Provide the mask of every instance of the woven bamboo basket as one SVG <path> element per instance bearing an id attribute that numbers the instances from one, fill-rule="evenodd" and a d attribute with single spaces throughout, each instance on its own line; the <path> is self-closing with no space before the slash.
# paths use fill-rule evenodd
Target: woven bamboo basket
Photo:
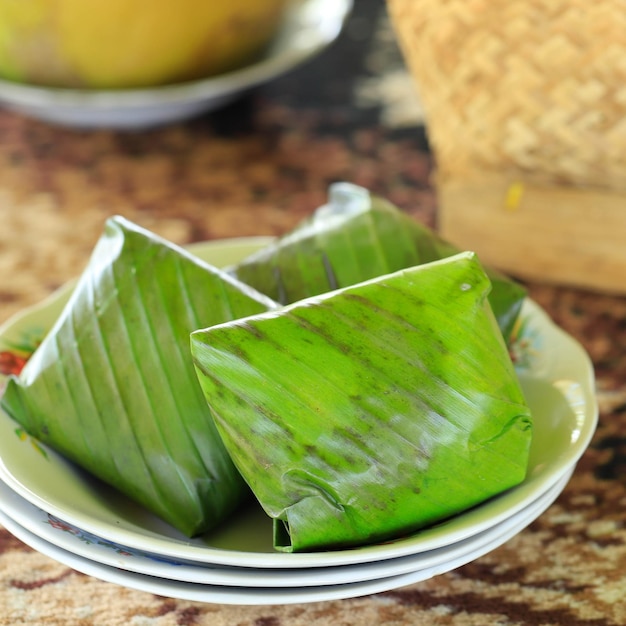
<path id="1" fill-rule="evenodd" d="M 618 0 L 387 0 L 388 11 L 407 65 L 419 89 L 426 116 L 426 126 L 436 163 L 435 185 L 438 194 L 439 228 L 443 236 L 463 248 L 476 250 L 482 260 L 521 277 L 626 294 L 626 2 Z"/>

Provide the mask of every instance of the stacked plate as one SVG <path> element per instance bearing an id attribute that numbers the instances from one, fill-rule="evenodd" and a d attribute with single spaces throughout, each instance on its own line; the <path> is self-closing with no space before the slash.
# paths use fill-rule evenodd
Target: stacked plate
<path id="1" fill-rule="evenodd" d="M 536 304 L 527 300 L 512 351 L 521 383 L 534 415 L 535 428 L 528 475 L 521 485 L 467 512 L 408 537 L 352 550 L 293 554 L 278 553 L 273 550 L 271 520 L 254 504 L 211 534 L 190 540 L 30 437 L 5 414 L 0 414 L 0 523 L 31 547 L 85 574 L 132 588 L 179 599 L 232 604 L 256 604 L 297 603 L 354 597 L 402 587 L 460 567 L 505 543 L 543 513 L 562 492 L 595 431 L 597 416 L 593 371 L 588 357 L 578 343 L 554 325 Z M 4 353 L 4 363 L 18 362 L 30 345 L 34 346 L 55 320 L 71 290 L 71 284 L 50 299 L 9 321 L 0 331 L 0 353 Z M 215 265 L 229 265 L 268 242 L 264 238 L 222 241 L 195 246 L 192 251 Z"/>

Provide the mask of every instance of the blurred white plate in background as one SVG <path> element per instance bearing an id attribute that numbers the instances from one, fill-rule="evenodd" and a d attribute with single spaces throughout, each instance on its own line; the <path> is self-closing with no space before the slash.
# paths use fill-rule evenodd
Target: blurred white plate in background
<path id="1" fill-rule="evenodd" d="M 77 128 L 97 128 L 134 129 L 148 128 L 186 119 L 217 108 L 233 100 L 245 90 L 283 74 L 320 52 L 337 38 L 352 7 L 352 0 L 294 0 L 275 41 L 263 59 L 241 69 L 201 80 L 150 88 L 115 90 L 95 90 L 40 87 L 0 80 L 0 103 L 9 109 L 46 121 Z"/>

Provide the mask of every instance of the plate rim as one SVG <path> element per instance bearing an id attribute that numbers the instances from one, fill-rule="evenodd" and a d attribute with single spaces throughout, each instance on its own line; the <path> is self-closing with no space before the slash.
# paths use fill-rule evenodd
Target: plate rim
<path id="1" fill-rule="evenodd" d="M 157 569 L 164 566 L 162 559 L 150 559 L 150 555 L 140 554 L 120 554 L 116 557 L 107 548 L 118 548 L 123 551 L 127 548 L 118 544 L 103 547 L 99 542 L 100 538 L 88 532 L 90 541 L 83 542 L 77 534 L 56 528 L 42 519 L 50 514 L 32 504 L 0 480 L 0 505 L 5 501 L 6 507 L 0 506 L 0 522 L 3 515 L 44 541 L 81 557 L 125 571 L 185 582 L 226 586 L 283 587 L 328 586 L 353 582 L 364 582 L 384 577 L 382 569 L 392 569 L 395 576 L 441 565 L 451 558 L 448 552 L 452 549 L 453 558 L 462 557 L 469 552 L 492 544 L 510 533 L 514 527 L 519 532 L 542 514 L 559 496 L 571 478 L 572 470 L 550 489 L 540 495 L 524 509 L 511 516 L 501 523 L 454 544 L 423 553 L 373 562 L 326 568 L 276 569 L 242 568 L 187 562 L 169 563 L 168 574 Z M 101 548 L 96 555 L 105 555 L 105 559 L 89 556 L 90 548 L 96 541 Z M 357 579 L 348 574 L 364 569 L 368 572 L 365 577 L 361 574 Z M 319 581 L 319 577 L 331 571 L 332 580 Z M 20 508 L 16 510 L 15 503 L 8 503 L 9 498 L 19 501 Z M 180 578 L 181 572 L 191 572 L 191 578 Z M 255 584 L 254 577 L 263 576 L 262 584 Z M 146 561 L 147 566 L 142 568 L 141 563 Z M 77 546 L 80 550 L 72 549 L 72 545 Z M 144 561 L 137 561 L 137 556 Z"/>
<path id="2" fill-rule="evenodd" d="M 8 530 L 33 549 L 70 567 L 106 582 L 182 600 L 241 605 L 293 604 L 346 599 L 383 592 L 411 584 L 424 581 L 462 566 L 479 558 L 501 546 L 518 534 L 531 523 L 530 517 L 537 519 L 552 505 L 566 487 L 571 476 L 571 472 L 544 494 L 542 503 L 529 518 L 514 526 L 493 542 L 458 556 L 450 561 L 400 574 L 363 581 L 333 585 L 282 588 L 282 596 L 275 588 L 259 587 L 233 587 L 196 583 L 188 583 L 130 572 L 93 561 L 52 544 L 23 527 L 4 512 L 0 510 L 0 523 L 6 523 L 6 517 L 13 523 Z M 22 531 L 18 537 L 16 526 Z"/>

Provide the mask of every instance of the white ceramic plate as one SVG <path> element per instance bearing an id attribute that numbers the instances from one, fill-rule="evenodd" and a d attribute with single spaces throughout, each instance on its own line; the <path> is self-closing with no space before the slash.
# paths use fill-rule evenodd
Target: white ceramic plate
<path id="1" fill-rule="evenodd" d="M 521 511 L 498 524 L 469 538 L 442 548 L 404 557 L 354 565 L 339 566 L 330 568 L 280 569 L 265 569 L 216 566 L 167 559 L 107 541 L 65 522 L 34 506 L 0 480 L 0 511 L 29 532 L 57 547 L 89 560 L 123 570 L 177 581 L 224 586 L 282 588 L 335 585 L 377 580 L 392 575 L 399 575 L 436 567 L 487 547 L 491 549 L 509 539 L 512 531 L 521 529 L 536 519 L 558 496 L 571 477 L 571 471 L 553 487 Z"/>
<path id="2" fill-rule="evenodd" d="M 569 480 L 571 473 L 567 473 L 550 489 L 528 507 L 514 516 L 501 528 L 464 542 L 462 546 L 446 551 L 447 557 L 401 573 L 396 566 L 396 560 L 385 560 L 377 578 L 344 583 L 329 583 L 325 577 L 331 575 L 334 568 L 320 570 L 321 586 L 262 586 L 270 572 L 263 570 L 256 574 L 256 586 L 206 584 L 176 580 L 163 576 L 163 572 L 156 576 L 132 572 L 86 558 L 52 543 L 26 529 L 0 508 L 0 522 L 14 535 L 32 548 L 76 570 L 99 579 L 149 593 L 185 600 L 226 604 L 257 605 L 304 603 L 351 598 L 386 591 L 429 579 L 462 566 L 484 555 L 502 545 L 522 530 L 548 508 L 561 492 Z"/>
<path id="3" fill-rule="evenodd" d="M 352 0 L 292 0 L 292 4 L 274 44 L 262 60 L 242 69 L 202 80 L 152 88 L 117 90 L 87 90 L 38 87 L 0 80 L 0 100 L 6 107 L 43 120 L 73 127 L 143 128 L 164 124 L 188 118 L 224 105 L 245 90 L 283 74 L 317 54 L 336 39 L 352 6 Z"/>
<path id="4" fill-rule="evenodd" d="M 593 371 L 589 358 L 580 345 L 556 326 L 534 302 L 528 300 L 524 307 L 514 347 L 519 377 L 534 416 L 535 428 L 527 479 L 519 486 L 469 511 L 403 539 L 356 549 L 324 552 L 284 554 L 273 551 L 271 523 L 259 507 L 253 507 L 236 516 L 225 526 L 204 536 L 190 540 L 110 488 L 97 481 L 57 454 L 28 437 L 6 414 L 0 414 L 0 478 L 29 502 L 66 522 L 106 540 L 169 559 L 252 568 L 300 568 L 342 566 L 407 556 L 445 547 L 493 527 L 523 509 L 558 482 L 573 467 L 588 445 L 596 426 L 598 410 L 595 396 Z M 26 350 L 51 327 L 69 295 L 70 286 L 43 303 L 19 315 L 0 328 L 0 353 L 6 350 L 19 357 L 19 345 Z M 214 265 L 230 265 L 265 244 L 268 239 L 256 238 L 213 242 L 193 247 L 192 251 Z"/>

